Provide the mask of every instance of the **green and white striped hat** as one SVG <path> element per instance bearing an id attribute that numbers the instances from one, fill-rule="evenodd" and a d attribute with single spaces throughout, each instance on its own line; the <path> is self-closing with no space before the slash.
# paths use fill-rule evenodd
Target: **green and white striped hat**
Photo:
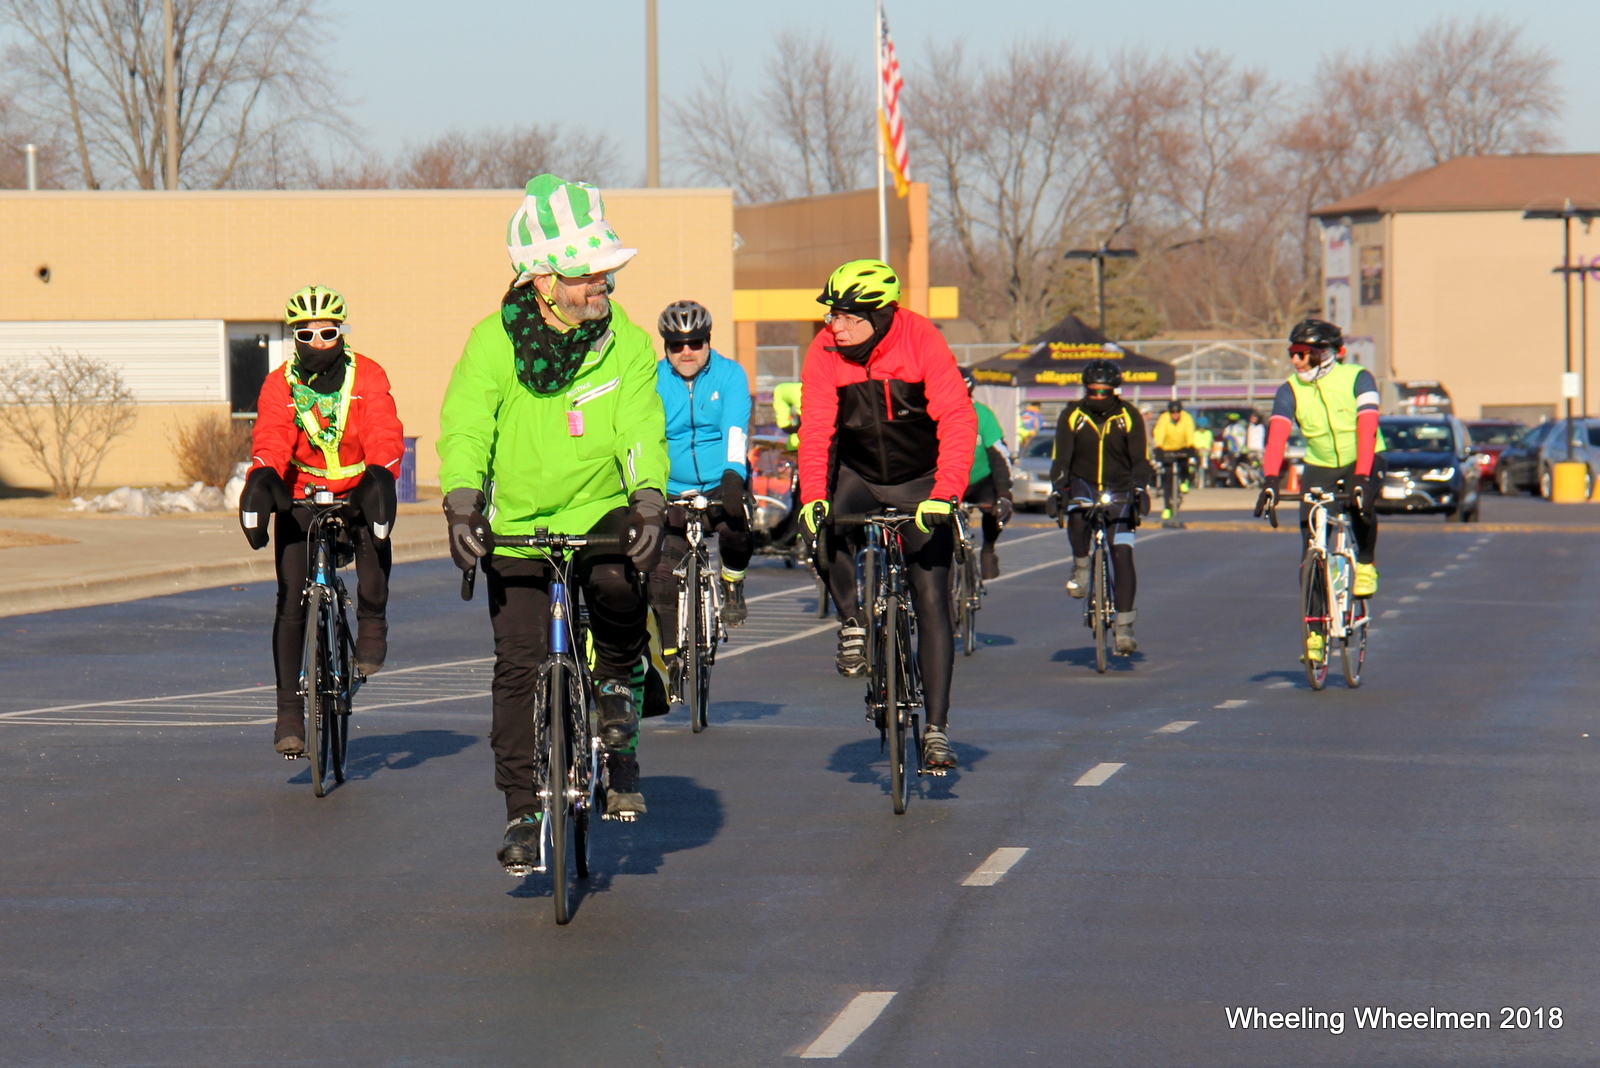
<path id="1" fill-rule="evenodd" d="M 604 218 L 604 205 L 598 188 L 585 182 L 568 182 L 548 172 L 527 182 L 524 201 L 511 218 L 507 233 L 507 248 L 520 286 L 539 273 L 573 277 L 618 270 L 636 255 L 637 249 L 625 248 Z"/>

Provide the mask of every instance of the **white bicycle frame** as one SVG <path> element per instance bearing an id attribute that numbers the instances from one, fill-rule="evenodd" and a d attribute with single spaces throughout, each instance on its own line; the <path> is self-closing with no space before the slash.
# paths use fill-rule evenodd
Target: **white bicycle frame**
<path id="1" fill-rule="evenodd" d="M 1326 491 L 1308 491 L 1303 498 L 1312 506 L 1309 514 L 1310 544 L 1308 551 L 1317 558 L 1324 582 L 1329 639 L 1341 639 L 1367 623 L 1367 618 L 1358 619 L 1351 627 L 1345 624 L 1353 613 L 1351 606 L 1356 563 L 1352 545 L 1353 540 L 1348 517 L 1342 513 L 1330 522 L 1327 507 L 1337 499 Z M 1331 549 L 1329 543 L 1330 525 L 1333 541 Z"/>
<path id="2" fill-rule="evenodd" d="M 721 618 L 722 597 L 720 585 L 709 573 L 712 563 L 710 552 L 706 549 L 705 566 L 701 570 L 702 575 L 708 576 L 702 581 L 700 591 L 691 591 L 685 581 L 687 574 L 687 563 L 690 555 L 700 553 L 706 542 L 706 534 L 701 518 L 710 502 L 703 494 L 694 494 L 673 502 L 680 505 L 691 505 L 693 510 L 686 510 L 685 528 L 689 551 L 672 573 L 679 580 L 678 603 L 678 648 L 683 649 L 689 640 L 688 629 L 690 597 L 704 596 L 702 617 L 709 627 L 715 627 L 715 640 L 708 643 L 713 652 L 717 645 L 729 639 Z"/>

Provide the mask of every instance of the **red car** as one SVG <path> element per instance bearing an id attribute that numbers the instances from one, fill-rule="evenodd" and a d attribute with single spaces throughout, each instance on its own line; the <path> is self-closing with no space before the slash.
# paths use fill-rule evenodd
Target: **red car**
<path id="1" fill-rule="evenodd" d="M 1482 419 L 1466 423 L 1478 459 L 1480 471 L 1480 485 L 1494 484 L 1500 455 L 1524 429 L 1524 424 L 1513 420 L 1493 419 Z"/>

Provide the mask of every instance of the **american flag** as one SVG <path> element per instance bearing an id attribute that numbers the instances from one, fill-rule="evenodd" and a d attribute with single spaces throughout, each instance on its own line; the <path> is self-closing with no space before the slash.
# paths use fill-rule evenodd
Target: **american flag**
<path id="1" fill-rule="evenodd" d="M 904 128 L 904 118 L 900 103 L 903 81 L 885 16 L 880 5 L 879 10 L 880 66 L 882 81 L 882 109 L 879 116 L 885 152 L 895 184 L 897 195 L 902 198 L 908 195 L 910 182 L 907 145 Z"/>

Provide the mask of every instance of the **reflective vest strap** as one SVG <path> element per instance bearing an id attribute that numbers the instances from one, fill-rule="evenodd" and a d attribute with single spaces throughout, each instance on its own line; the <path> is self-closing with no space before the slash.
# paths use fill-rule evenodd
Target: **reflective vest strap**
<path id="1" fill-rule="evenodd" d="M 291 462 L 298 469 L 313 476 L 332 479 L 347 479 L 361 474 L 368 468 L 364 461 L 349 465 L 340 465 L 336 464 L 326 469 L 313 467 L 295 460 Z"/>
<path id="2" fill-rule="evenodd" d="M 348 362 L 345 377 L 340 390 L 339 409 L 335 425 L 338 438 L 330 446 L 322 443 L 315 437 L 319 429 L 311 419 L 310 412 L 297 412 L 297 420 L 305 431 L 311 443 L 323 453 L 327 467 L 319 469 L 293 460 L 295 467 L 314 476 L 333 479 L 351 478 L 364 472 L 367 466 L 364 461 L 349 465 L 340 463 L 339 450 L 346 429 L 349 411 L 354 394 L 356 371 L 356 362 L 352 355 Z M 284 363 L 284 376 L 293 385 L 293 360 Z"/>

